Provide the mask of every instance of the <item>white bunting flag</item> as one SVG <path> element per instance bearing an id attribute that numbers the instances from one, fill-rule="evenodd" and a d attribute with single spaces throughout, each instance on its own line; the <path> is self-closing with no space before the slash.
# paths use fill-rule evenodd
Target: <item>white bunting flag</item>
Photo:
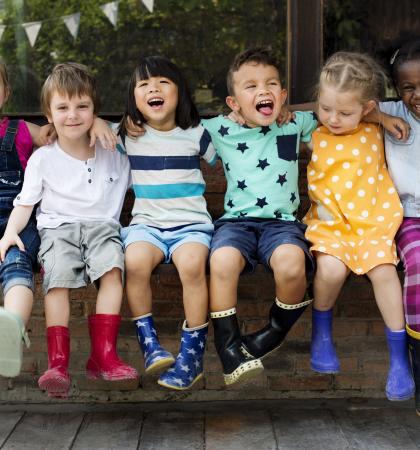
<path id="1" fill-rule="evenodd" d="M 151 14 L 153 12 L 154 4 L 154 0 L 142 0 L 142 2 L 146 7 Z"/>
<path id="2" fill-rule="evenodd" d="M 37 22 L 32 22 L 22 23 L 22 27 L 24 28 L 31 46 L 33 47 L 36 41 L 39 32 L 42 25 L 42 21 L 35 21 Z"/>
<path id="3" fill-rule="evenodd" d="M 0 41 L 1 39 L 6 27 L 5 25 L 0 25 Z"/>
<path id="4" fill-rule="evenodd" d="M 80 12 L 78 12 L 73 14 L 61 17 L 66 26 L 73 37 L 75 39 L 77 38 L 80 21 Z"/>
<path id="5" fill-rule="evenodd" d="M 115 27 L 117 23 L 118 13 L 118 1 L 114 1 L 100 6 L 101 9 L 113 26 Z"/>

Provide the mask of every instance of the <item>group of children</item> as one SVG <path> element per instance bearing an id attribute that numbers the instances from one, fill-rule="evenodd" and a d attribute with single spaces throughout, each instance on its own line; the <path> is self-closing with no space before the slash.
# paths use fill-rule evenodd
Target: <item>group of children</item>
<path id="1" fill-rule="evenodd" d="M 368 56 L 340 51 L 328 59 L 320 74 L 316 112 L 296 112 L 288 123 L 279 124 L 287 94 L 281 84 L 279 69 L 268 49 L 250 49 L 236 56 L 227 74 L 228 106 L 241 117 L 241 123 L 222 116 L 200 121 L 186 82 L 177 66 L 164 57 L 142 57 L 129 82 L 126 112 L 118 129 L 118 151 L 109 151 L 98 143 L 91 147 L 89 133 L 111 139 L 106 125 L 95 117 L 99 103 L 94 81 L 85 67 L 71 62 L 56 66 L 42 88 L 42 109 L 58 135 L 54 143 L 39 148 L 28 161 L 33 143 L 39 142 L 39 128 L 2 119 L 0 190 L 3 237 L 0 241 L 0 274 L 6 302 L 0 313 L 0 375 L 13 376 L 19 373 L 22 343 L 33 300 L 32 267 L 37 257 L 43 271 L 49 366 L 38 385 L 56 398 L 69 395 L 69 289 L 95 282 L 98 288 L 96 314 L 88 317 L 92 351 L 86 367 L 88 377 L 115 380 L 138 378 L 137 372 L 118 358 L 116 344 L 124 281 L 134 326 L 143 355 L 146 373 L 160 372 L 159 385 L 183 391 L 203 376 L 203 359 L 208 327 L 208 305 L 213 326 L 215 346 L 222 364 L 225 384 L 236 383 L 263 371 L 262 359 L 280 346 L 284 338 L 312 300 L 305 297 L 307 282 L 313 278 L 311 369 L 323 373 L 338 373 L 339 363 L 332 340 L 332 309 L 348 273 L 367 274 L 373 285 L 376 300 L 384 319 L 390 357 L 386 394 L 390 400 L 406 400 L 416 394 L 416 410 L 420 413 L 420 298 L 417 260 L 420 256 L 420 207 L 416 194 L 416 147 L 419 143 L 420 99 L 420 39 L 402 46 L 393 59 L 393 75 L 400 101 L 380 103 L 385 78 L 379 66 Z M 177 358 L 160 345 L 152 316 L 151 273 L 159 263 L 171 261 L 177 268 L 182 284 L 185 315 Z M 259 261 L 274 273 L 276 295 L 265 328 L 242 337 L 236 314 L 238 280 L 242 271 L 252 271 Z M 213 224 L 204 199 L 205 184 L 200 168 L 200 158 L 212 165 L 220 158 L 227 181 L 223 216 Z M 298 180 L 299 143 L 306 142 L 313 152 L 308 168 L 308 191 L 312 205 L 301 223 L 296 216 L 299 203 Z M 118 220 L 126 190 L 131 183 L 135 196 L 130 226 L 121 229 Z M 406 272 L 403 293 L 396 273 L 397 248 Z M 5 71 L 2 75 L 3 104 L 9 92 Z M 380 124 L 388 131 L 385 138 L 386 165 Z M 209 294 L 206 279 L 207 259 L 211 268 Z M 40 250 L 33 209 L 39 203 L 35 220 L 41 241 Z M 411 368 L 407 345 L 407 331 L 411 352 Z"/>

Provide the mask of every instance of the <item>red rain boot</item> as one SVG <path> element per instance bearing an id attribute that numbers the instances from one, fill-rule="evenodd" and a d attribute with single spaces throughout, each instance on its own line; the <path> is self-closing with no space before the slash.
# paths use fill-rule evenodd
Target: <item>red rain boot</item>
<path id="1" fill-rule="evenodd" d="M 98 314 L 89 316 L 88 320 L 91 343 L 91 354 L 86 367 L 88 378 L 93 379 L 101 378 L 108 381 L 113 381 L 134 379 L 138 378 L 138 372 L 134 369 L 120 360 L 116 351 L 116 345 L 119 325 L 121 320 L 120 315 Z"/>
<path id="2" fill-rule="evenodd" d="M 47 328 L 48 365 L 48 370 L 39 378 L 38 383 L 40 389 L 46 391 L 50 397 L 63 398 L 67 398 L 70 385 L 70 377 L 68 372 L 70 349 L 70 337 L 68 328 L 61 326 L 53 326 Z"/>

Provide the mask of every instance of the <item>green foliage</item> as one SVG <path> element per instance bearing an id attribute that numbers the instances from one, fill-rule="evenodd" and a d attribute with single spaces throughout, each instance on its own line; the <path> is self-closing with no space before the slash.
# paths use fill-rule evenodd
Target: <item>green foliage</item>
<path id="1" fill-rule="evenodd" d="M 3 23 L 8 26 L 0 43 L 1 54 L 9 69 L 14 93 L 7 107 L 8 111 L 27 112 L 39 111 L 39 93 L 42 82 L 56 63 L 66 61 L 77 61 L 90 67 L 97 77 L 102 100 L 101 112 L 121 112 L 124 108 L 127 82 L 140 54 L 160 54 L 169 57 L 183 69 L 193 92 L 206 93 L 197 97 L 198 105 L 203 113 L 220 111 L 226 94 L 225 77 L 230 62 L 236 53 L 250 46 L 259 45 L 270 45 L 281 64 L 285 65 L 286 33 L 286 0 L 256 0 L 252 2 L 244 0 L 156 0 L 154 13 L 150 13 L 139 0 L 120 0 L 119 5 L 118 23 L 115 29 L 99 8 L 108 0 L 22 0 L 24 7 L 17 7 L 17 0 L 4 0 Z M 35 45 L 31 47 L 23 29 L 19 24 L 31 21 L 44 21 Z M 78 37 L 73 39 L 60 17 L 81 11 L 81 18 Z"/>

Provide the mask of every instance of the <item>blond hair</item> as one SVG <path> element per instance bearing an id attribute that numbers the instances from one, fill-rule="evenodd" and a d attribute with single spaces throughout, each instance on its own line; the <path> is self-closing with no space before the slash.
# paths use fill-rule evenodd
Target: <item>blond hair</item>
<path id="1" fill-rule="evenodd" d="M 0 79 L 3 84 L 5 93 L 10 94 L 11 90 L 10 84 L 9 82 L 9 78 L 6 66 L 3 62 L 0 62 Z"/>
<path id="2" fill-rule="evenodd" d="M 86 95 L 91 98 L 94 106 L 94 113 L 97 113 L 99 106 L 99 100 L 97 92 L 95 79 L 85 65 L 72 62 L 67 62 L 56 65 L 44 83 L 41 92 L 41 106 L 42 110 L 45 115 L 50 115 L 51 111 L 50 108 L 51 98 L 56 91 L 61 95 L 68 95 L 69 98 Z"/>
<path id="3" fill-rule="evenodd" d="M 384 95 L 387 78 L 384 71 L 378 63 L 368 55 L 354 52 L 337 52 L 328 59 L 322 68 L 318 88 L 318 96 L 320 90 L 325 83 L 332 86 L 341 92 L 356 92 L 360 94 L 360 100 L 363 105 L 372 100 L 379 101 Z"/>

